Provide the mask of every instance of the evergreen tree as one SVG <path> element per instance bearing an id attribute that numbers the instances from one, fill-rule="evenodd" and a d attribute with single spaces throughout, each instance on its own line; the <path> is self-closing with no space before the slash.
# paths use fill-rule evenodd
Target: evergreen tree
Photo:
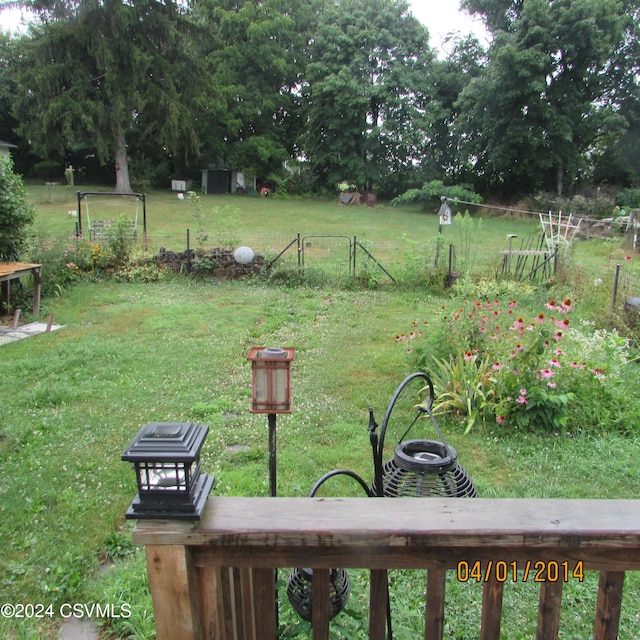
<path id="1" fill-rule="evenodd" d="M 198 89 L 185 43 L 187 22 L 182 2 L 143 0 L 134 3 L 117 0 L 86 0 L 81 2 L 34 2 L 41 18 L 20 41 L 20 57 L 15 63 L 19 91 L 14 102 L 14 112 L 20 123 L 20 131 L 43 156 L 62 156 L 66 150 L 77 146 L 94 147 L 103 163 L 115 161 L 116 192 L 130 192 L 127 135 L 136 128 L 145 130 L 146 135 L 155 139 L 157 145 L 182 156 L 198 150 L 193 111 Z"/>

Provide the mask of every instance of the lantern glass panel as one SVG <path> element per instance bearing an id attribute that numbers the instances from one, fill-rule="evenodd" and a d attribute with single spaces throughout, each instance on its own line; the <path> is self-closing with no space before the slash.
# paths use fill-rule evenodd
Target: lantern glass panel
<path id="1" fill-rule="evenodd" d="M 259 413 L 287 413 L 291 411 L 290 383 L 290 363 L 293 358 L 294 348 L 273 348 L 253 347 L 247 358 L 252 361 L 253 383 L 252 411 Z"/>
<path id="2" fill-rule="evenodd" d="M 190 467 L 191 466 L 184 463 L 166 462 L 142 462 L 137 465 L 138 487 L 141 492 L 160 491 L 188 492 L 192 483 L 192 478 L 196 476 L 198 469 L 193 474 Z"/>

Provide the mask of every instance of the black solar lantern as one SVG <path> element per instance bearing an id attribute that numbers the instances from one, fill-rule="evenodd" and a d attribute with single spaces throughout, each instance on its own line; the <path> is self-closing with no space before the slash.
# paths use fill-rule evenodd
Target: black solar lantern
<path id="1" fill-rule="evenodd" d="M 126 514 L 129 519 L 199 520 L 215 478 L 200 471 L 200 452 L 208 432 L 209 426 L 189 423 L 153 422 L 143 426 L 129 444 L 121 459 L 133 463 L 136 475 L 138 492 Z"/>
<path id="2" fill-rule="evenodd" d="M 377 426 L 371 412 L 369 429 L 374 461 L 374 478 L 371 492 L 378 497 L 477 497 L 477 490 L 465 469 L 458 463 L 456 450 L 448 444 L 431 410 L 434 398 L 433 383 L 427 374 L 418 371 L 406 378 L 397 389 L 391 400 L 381 428 L 379 440 L 376 431 Z M 414 426 L 424 423 L 426 419 L 436 430 L 439 440 L 421 439 L 404 440 Z M 390 429 L 398 430 L 401 434 L 396 443 L 392 458 L 383 463 L 385 441 L 390 435 Z"/>

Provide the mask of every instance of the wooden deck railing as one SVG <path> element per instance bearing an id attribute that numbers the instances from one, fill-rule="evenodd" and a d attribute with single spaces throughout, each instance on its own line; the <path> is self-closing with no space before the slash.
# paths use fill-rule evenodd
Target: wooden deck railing
<path id="1" fill-rule="evenodd" d="M 537 618 L 537 640 L 557 639 L 564 578 L 577 570 L 600 572 L 596 609 L 593 613 L 593 639 L 600 640 L 617 639 L 625 571 L 640 571 L 640 500 L 443 499 L 437 498 L 254 498 L 210 497 L 201 521 L 195 525 L 154 521 L 138 522 L 133 541 L 145 545 L 158 640 L 273 640 L 276 636 L 274 569 L 280 567 L 309 567 L 313 569 L 312 627 L 314 640 L 329 638 L 329 569 L 337 567 L 371 569 L 369 639 L 384 640 L 386 631 L 386 569 L 427 569 L 425 639 L 443 639 L 446 570 L 481 564 L 483 590 L 480 640 L 500 639 L 504 571 L 529 571 L 528 581 L 548 573 L 549 581 L 541 582 Z"/>

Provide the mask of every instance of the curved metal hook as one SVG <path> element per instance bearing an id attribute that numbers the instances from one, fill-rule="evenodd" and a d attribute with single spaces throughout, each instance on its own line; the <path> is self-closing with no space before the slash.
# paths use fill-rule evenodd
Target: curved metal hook
<path id="1" fill-rule="evenodd" d="M 354 479 L 359 483 L 367 495 L 367 497 L 375 497 L 364 480 L 356 473 L 350 470 L 342 469 L 332 470 L 321 477 L 314 485 L 309 493 L 309 497 L 313 497 L 322 484 L 331 478 L 338 475 L 345 475 Z"/>

